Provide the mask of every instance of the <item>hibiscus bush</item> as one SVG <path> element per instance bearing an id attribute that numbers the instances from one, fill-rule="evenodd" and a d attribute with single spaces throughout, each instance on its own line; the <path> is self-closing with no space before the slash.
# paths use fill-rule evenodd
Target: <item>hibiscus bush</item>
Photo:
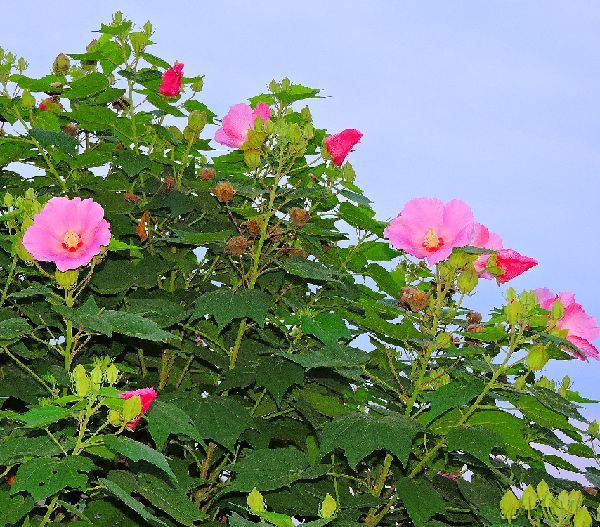
<path id="1" fill-rule="evenodd" d="M 219 118 L 202 101 L 203 76 L 190 76 L 183 63 L 151 54 L 152 24 L 137 28 L 118 12 L 82 53 L 59 54 L 44 77 L 28 76 L 26 61 L 0 49 L 0 513 L 0 526 L 184 526 L 229 524 L 233 527 L 351 526 L 538 525 L 589 527 L 597 515 L 595 449 L 600 427 L 581 413 L 582 403 L 593 403 L 574 390 L 568 378 L 555 382 L 542 374 L 548 361 L 597 359 L 598 325 L 570 293 L 504 290 L 505 304 L 484 316 L 467 307 L 481 279 L 508 282 L 538 262 L 502 245 L 501 238 L 477 222 L 466 203 L 419 197 L 397 207 L 402 212 L 389 223 L 378 220 L 370 200 L 361 192 L 347 157 L 363 136 L 355 128 L 331 134 L 314 122 L 307 104 L 321 91 L 282 79 Z"/>

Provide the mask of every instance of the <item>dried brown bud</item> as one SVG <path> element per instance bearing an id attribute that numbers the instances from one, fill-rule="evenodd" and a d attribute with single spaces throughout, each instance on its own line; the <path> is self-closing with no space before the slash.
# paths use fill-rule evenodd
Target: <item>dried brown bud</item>
<path id="1" fill-rule="evenodd" d="M 300 208 L 292 208 L 289 212 L 291 223 L 296 227 L 300 228 L 304 226 L 308 221 L 310 217 L 309 213 L 305 210 Z"/>
<path id="2" fill-rule="evenodd" d="M 399 303 L 401 307 L 416 312 L 424 310 L 428 303 L 430 296 L 429 294 L 419 289 L 410 286 L 406 286 L 401 290 L 399 298 Z"/>
<path id="3" fill-rule="evenodd" d="M 594 488 L 596 487 L 591 487 L 585 486 L 583 488 L 586 493 L 592 496 L 596 496 L 598 493 L 598 489 Z"/>
<path id="4" fill-rule="evenodd" d="M 467 312 L 466 319 L 468 324 L 480 324 L 482 320 L 482 316 L 481 314 L 477 312 L 472 311 L 468 313 Z"/>
<path id="5" fill-rule="evenodd" d="M 261 233 L 261 227 L 262 221 L 257 217 L 248 220 L 245 225 L 249 233 L 253 236 L 259 236 Z"/>
<path id="6" fill-rule="evenodd" d="M 214 168 L 202 168 L 200 172 L 200 178 L 204 181 L 208 181 L 212 180 L 215 176 L 216 172 Z"/>
<path id="7" fill-rule="evenodd" d="M 334 244 L 325 240 L 321 240 L 321 246 L 323 251 L 326 252 L 327 252 L 334 247 Z"/>
<path id="8" fill-rule="evenodd" d="M 123 196 L 126 201 L 134 203 L 138 202 L 140 199 L 141 198 L 137 195 L 131 192 L 125 192 Z"/>
<path id="9" fill-rule="evenodd" d="M 275 226 L 270 229 L 269 234 L 270 237 L 273 242 L 277 242 L 281 240 L 282 237 L 285 233 L 285 229 L 280 226 Z"/>
<path id="10" fill-rule="evenodd" d="M 243 255 L 246 251 L 248 247 L 248 239 L 243 236 L 234 236 L 228 240 L 225 246 L 225 251 L 232 256 L 237 257 Z"/>
<path id="11" fill-rule="evenodd" d="M 234 187 L 228 182 L 221 182 L 216 185 L 212 190 L 213 194 L 220 203 L 226 203 L 232 201 L 234 197 L 235 193 Z"/>
<path id="12" fill-rule="evenodd" d="M 79 134 L 79 129 L 76 123 L 68 123 L 62 127 L 62 131 L 67 134 L 72 136 L 75 137 Z"/>
<path id="13" fill-rule="evenodd" d="M 111 105 L 114 109 L 118 111 L 122 111 L 128 109 L 130 105 L 129 101 L 123 96 L 118 99 L 112 102 Z"/>
<path id="14" fill-rule="evenodd" d="M 125 147 L 123 143 L 117 143 L 115 147 L 115 150 L 120 151 L 124 151 L 125 149 Z"/>
<path id="15" fill-rule="evenodd" d="M 459 337 L 453 336 L 452 339 L 452 343 L 456 345 L 460 344 L 461 343 L 461 339 Z"/>
<path id="16" fill-rule="evenodd" d="M 468 332 L 475 333 L 479 333 L 483 332 L 484 327 L 479 324 L 468 324 L 466 328 L 467 333 Z"/>

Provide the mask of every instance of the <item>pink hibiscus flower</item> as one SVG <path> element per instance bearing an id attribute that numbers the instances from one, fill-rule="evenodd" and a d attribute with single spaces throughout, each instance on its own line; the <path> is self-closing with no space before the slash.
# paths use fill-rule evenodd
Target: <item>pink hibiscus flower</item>
<path id="1" fill-rule="evenodd" d="M 135 396 L 140 396 L 142 408 L 140 415 L 125 426 L 133 432 L 144 414 L 146 414 L 153 402 L 158 397 L 156 392 L 153 387 L 148 387 L 131 391 L 127 391 L 119 394 L 119 398 L 128 399 Z"/>
<path id="2" fill-rule="evenodd" d="M 353 129 L 346 129 L 339 133 L 329 136 L 325 138 L 325 143 L 328 153 L 333 157 L 333 163 L 337 166 L 341 166 L 345 159 L 352 149 L 361 139 L 363 135 L 359 130 Z"/>
<path id="3" fill-rule="evenodd" d="M 165 71 L 162 77 L 162 82 L 159 87 L 159 91 L 163 96 L 173 97 L 178 95 L 181 91 L 184 63 L 176 63 L 173 67 Z"/>
<path id="4" fill-rule="evenodd" d="M 526 271 L 537 264 L 538 262 L 511 249 L 504 249 L 502 246 L 502 240 L 498 234 L 491 232 L 488 228 L 481 224 L 476 224 L 470 245 L 476 247 L 488 249 L 496 251 L 495 261 L 496 267 L 501 270 L 501 274 L 493 275 L 487 268 L 488 262 L 492 254 L 484 254 L 478 257 L 474 264 L 476 270 L 481 278 L 490 279 L 495 278 L 500 283 L 505 283 Z"/>
<path id="5" fill-rule="evenodd" d="M 248 131 L 253 128 L 256 118 L 260 116 L 264 123 L 270 120 L 270 107 L 265 103 L 259 103 L 254 110 L 250 105 L 244 103 L 240 103 L 230 107 L 229 111 L 222 121 L 222 127 L 215 133 L 215 140 L 221 144 L 238 149 L 247 139 Z"/>
<path id="6" fill-rule="evenodd" d="M 567 332 L 566 339 L 579 349 L 578 358 L 583 359 L 587 357 L 591 358 L 600 359 L 600 352 L 591 342 L 600 336 L 600 328 L 594 318 L 586 312 L 582 305 L 576 302 L 573 293 L 562 292 L 558 294 L 554 294 L 547 287 L 534 290 L 540 305 L 543 309 L 550 311 L 555 301 L 560 300 L 564 308 L 564 312 L 561 318 L 556 321 L 556 327 Z"/>
<path id="7" fill-rule="evenodd" d="M 109 242 L 111 237 L 109 224 L 104 218 L 104 210 L 100 205 L 91 199 L 56 197 L 50 199 L 41 211 L 34 218 L 33 224 L 26 230 L 22 242 L 25 248 L 36 260 L 55 263 L 59 271 L 65 271 L 75 269 L 88 264 Z"/>
<path id="8" fill-rule="evenodd" d="M 437 198 L 417 198 L 408 202 L 401 213 L 385 228 L 384 235 L 396 249 L 400 249 L 418 258 L 426 258 L 430 264 L 435 264 L 447 258 L 455 247 L 467 246 L 472 238 L 475 223 L 471 209 L 466 203 L 460 200 L 452 200 L 445 204 Z"/>

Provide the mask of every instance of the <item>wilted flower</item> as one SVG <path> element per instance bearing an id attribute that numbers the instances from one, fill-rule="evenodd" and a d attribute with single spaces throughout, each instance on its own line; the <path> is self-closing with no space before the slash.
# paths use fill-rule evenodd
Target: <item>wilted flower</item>
<path id="1" fill-rule="evenodd" d="M 100 205 L 91 199 L 55 197 L 48 201 L 44 208 L 34 218 L 33 224 L 25 231 L 22 242 L 25 248 L 36 260 L 55 263 L 59 271 L 65 271 L 78 268 L 88 264 L 109 242 L 111 237 L 109 224 L 104 218 L 104 210 Z"/>
<path id="2" fill-rule="evenodd" d="M 333 157 L 333 163 L 337 166 L 341 166 L 345 159 L 352 149 L 361 139 L 363 135 L 359 130 L 353 129 L 346 129 L 339 133 L 329 136 L 325 138 L 325 143 L 328 153 Z"/>
<path id="3" fill-rule="evenodd" d="M 240 103 L 230 107 L 228 113 L 223 117 L 221 128 L 215 133 L 215 140 L 221 144 L 235 148 L 239 148 L 248 138 L 248 131 L 253 128 L 256 118 L 259 117 L 265 122 L 270 121 L 270 107 L 265 103 L 259 103 L 254 110 L 250 105 L 244 103 Z"/>
<path id="4" fill-rule="evenodd" d="M 123 399 L 129 399 L 135 396 L 139 396 L 141 400 L 141 414 L 132 421 L 128 422 L 126 426 L 129 430 L 133 431 L 136 427 L 144 414 L 148 411 L 153 402 L 156 398 L 157 394 L 154 388 L 148 387 L 145 388 L 124 392 L 118 395 Z"/>
<path id="5" fill-rule="evenodd" d="M 159 92 L 163 95 L 170 97 L 177 96 L 181 91 L 184 63 L 177 63 L 165 72 L 162 77 L 162 82 L 159 87 Z"/>
<path id="6" fill-rule="evenodd" d="M 408 202 L 401 213 L 385 228 L 384 235 L 395 248 L 402 250 L 418 258 L 426 258 L 430 264 L 435 264 L 447 258 L 455 247 L 462 247 L 467 245 L 472 238 L 475 223 L 471 209 L 466 203 L 460 200 L 452 200 L 445 204 L 441 200 L 433 198 L 417 198 Z"/>

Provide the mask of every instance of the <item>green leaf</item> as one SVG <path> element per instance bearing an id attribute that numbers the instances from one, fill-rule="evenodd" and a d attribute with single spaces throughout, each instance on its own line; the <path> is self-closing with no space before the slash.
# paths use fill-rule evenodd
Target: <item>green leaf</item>
<path id="1" fill-rule="evenodd" d="M 321 340 L 324 344 L 329 345 L 337 343 L 342 338 L 348 338 L 353 335 L 348 329 L 343 319 L 334 313 L 322 312 L 313 318 L 305 317 L 301 317 L 301 325 L 304 332 L 315 336 Z"/>
<path id="2" fill-rule="evenodd" d="M 98 93 L 109 87 L 108 79 L 102 74 L 97 72 L 93 72 L 77 80 L 73 81 L 70 85 L 70 89 L 63 92 L 60 96 L 70 99 L 82 99 Z"/>
<path id="3" fill-rule="evenodd" d="M 142 443 L 136 441 L 127 437 L 121 436 L 105 436 L 104 440 L 107 447 L 116 453 L 120 454 L 134 461 L 147 461 L 163 471 L 170 477 L 175 480 L 176 476 L 170 467 L 164 455 Z"/>
<path id="4" fill-rule="evenodd" d="M 286 360 L 273 357 L 263 358 L 257 370 L 256 377 L 256 385 L 265 387 L 279 405 L 283 397 L 290 387 L 294 385 L 299 385 L 304 383 L 304 369 L 297 365 Z"/>
<path id="5" fill-rule="evenodd" d="M 316 261 L 308 260 L 304 258 L 294 256 L 279 261 L 282 268 L 290 274 L 313 281 L 331 281 L 335 279 L 331 270 L 324 265 Z"/>
<path id="6" fill-rule="evenodd" d="M 214 232 L 193 232 L 174 229 L 176 237 L 167 239 L 167 242 L 198 246 L 198 247 L 213 243 L 219 243 L 226 242 L 234 233 L 233 231 L 229 230 Z"/>
<path id="7" fill-rule="evenodd" d="M 102 319 L 110 324 L 113 332 L 122 334 L 133 337 L 158 342 L 179 341 L 180 337 L 164 330 L 154 321 L 143 317 L 137 314 L 123 311 L 117 311 L 107 310 L 102 315 Z"/>
<path id="8" fill-rule="evenodd" d="M 19 417 L 19 420 L 24 423 L 27 428 L 45 428 L 49 425 L 71 415 L 71 409 L 50 405 L 46 406 L 38 406 L 31 409 L 27 412 Z"/>
<path id="9" fill-rule="evenodd" d="M 57 455 L 62 452 L 59 448 L 47 435 L 36 437 L 12 437 L 0 444 L 0 465 L 12 465 L 20 463 L 27 459 Z"/>
<path id="10" fill-rule="evenodd" d="M 441 514 L 445 512 L 446 506 L 444 499 L 440 496 L 428 481 L 422 478 L 417 480 L 406 478 L 400 478 L 396 484 L 396 489 L 399 497 L 407 511 L 415 527 L 420 527 L 425 526 L 430 519 L 437 514 Z"/>
<path id="11" fill-rule="evenodd" d="M 106 478 L 100 478 L 99 480 L 105 487 L 111 493 L 123 503 L 141 516 L 145 520 L 149 522 L 156 522 L 162 525 L 167 525 L 166 523 L 155 516 L 140 502 L 134 498 L 118 484 Z"/>
<path id="12" fill-rule="evenodd" d="M 491 465 L 490 455 L 492 450 L 504 446 L 504 442 L 502 436 L 496 432 L 484 427 L 457 427 L 449 430 L 447 437 L 448 450 L 456 452 L 462 451 L 467 452 L 486 464 Z"/>
<path id="13" fill-rule="evenodd" d="M 179 322 L 185 318 L 187 314 L 183 307 L 179 303 L 163 298 L 128 298 L 127 312 L 135 313 L 153 321 L 163 328 L 171 326 Z"/>
<path id="14" fill-rule="evenodd" d="M 248 456 L 229 466 L 230 471 L 237 473 L 228 491 L 250 492 L 254 487 L 261 491 L 266 491 L 288 486 L 302 477 L 304 471 L 309 465 L 309 461 L 303 453 L 293 448 L 276 448 L 272 449 L 253 450 Z"/>
<path id="15" fill-rule="evenodd" d="M 421 420 L 426 425 L 432 422 L 438 417 L 450 409 L 459 408 L 465 405 L 480 394 L 483 391 L 484 383 L 478 380 L 467 383 L 455 381 L 441 387 L 436 390 L 425 395 L 424 399 L 430 403 L 430 410 L 424 414 Z"/>
<path id="16" fill-rule="evenodd" d="M 394 454 L 404 466 L 408 460 L 413 441 L 422 428 L 417 422 L 407 419 L 399 414 L 392 414 L 381 417 L 377 417 L 366 414 L 352 414 L 335 419 L 325 424 L 322 431 L 321 444 L 321 454 L 325 455 L 338 447 L 344 451 L 349 464 L 354 470 L 362 459 L 375 451 L 386 450 Z"/>
<path id="17" fill-rule="evenodd" d="M 75 155 L 77 149 L 78 143 L 77 139 L 72 136 L 61 131 L 44 130 L 37 128 L 32 128 L 29 133 L 39 142 L 42 147 L 54 146 L 71 155 Z"/>
<path id="18" fill-rule="evenodd" d="M 25 497 L 21 496 L 16 496 L 10 497 L 8 492 L 4 492 L 0 491 L 0 527 L 5 527 L 15 524 L 33 509 L 35 504 L 33 498 L 29 496 Z"/>
<path id="19" fill-rule="evenodd" d="M 156 445 L 157 449 L 162 451 L 170 434 L 183 434 L 198 442 L 202 442 L 202 438 L 189 415 L 177 406 L 159 399 L 155 401 L 146 416 L 148 423 L 148 429 Z"/>
<path id="20" fill-rule="evenodd" d="M 321 368 L 350 368 L 360 366 L 366 364 L 369 360 L 369 356 L 367 352 L 351 347 L 340 345 L 332 345 L 311 350 L 304 353 L 296 353 L 292 354 L 284 352 L 277 353 L 277 355 L 301 365 L 306 369 Z"/>
<path id="21" fill-rule="evenodd" d="M 134 153 L 129 151 L 125 151 L 118 158 L 115 163 L 123 169 L 129 177 L 134 177 L 151 166 L 151 160 L 147 155 Z"/>
<path id="22" fill-rule="evenodd" d="M 85 490 L 89 477 L 83 472 L 89 472 L 95 468 L 94 463 L 88 458 L 81 456 L 69 456 L 61 459 L 53 458 L 40 458 L 25 462 L 19 468 L 16 475 L 16 479 L 11 489 L 11 495 L 20 492 L 29 492 L 36 501 L 43 500 L 67 488 Z"/>
<path id="23" fill-rule="evenodd" d="M 18 338 L 31 333 L 33 329 L 25 319 L 19 317 L 17 318 L 11 318 L 0 321 L 0 340 L 10 340 Z"/>
<path id="24" fill-rule="evenodd" d="M 246 318 L 250 318 L 258 323 L 261 329 L 264 325 L 267 314 L 273 305 L 273 300 L 271 296 L 262 291 L 254 289 L 242 289 L 234 293 L 229 289 L 225 288 L 221 288 L 204 294 L 196 301 L 194 311 L 191 318 L 192 321 L 207 315 L 213 315 L 220 329 L 221 329 L 235 319 Z"/>
<path id="25" fill-rule="evenodd" d="M 356 206 L 348 202 L 342 202 L 339 207 L 338 216 L 348 224 L 359 229 L 375 233 L 379 236 L 383 236 L 383 232 L 384 224 L 374 219 L 375 212 L 369 207 L 361 205 Z"/>

